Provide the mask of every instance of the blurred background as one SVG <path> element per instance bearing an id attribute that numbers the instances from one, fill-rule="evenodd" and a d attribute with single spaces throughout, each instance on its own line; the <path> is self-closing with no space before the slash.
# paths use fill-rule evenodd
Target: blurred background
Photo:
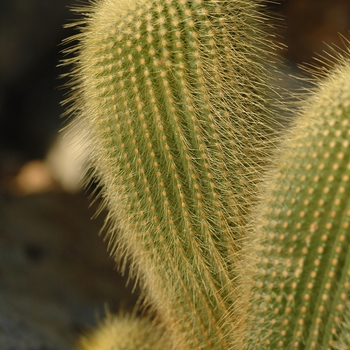
<path id="1" fill-rule="evenodd" d="M 65 80 L 57 78 L 68 70 L 58 65 L 63 58 L 61 41 L 73 34 L 71 29 L 62 28 L 77 18 L 68 8 L 75 4 L 70 0 L 0 0 L 0 248 L 0 349 L 70 349 L 78 335 L 93 326 L 104 314 L 107 305 L 112 312 L 121 308 L 130 309 L 135 301 L 137 294 L 131 294 L 131 286 L 125 289 L 126 279 L 115 272 L 115 264 L 109 257 L 102 236 L 98 235 L 103 223 L 103 213 L 95 219 L 91 219 L 99 203 L 95 202 L 90 208 L 88 193 L 80 188 L 78 181 L 84 165 L 84 155 L 76 156 L 83 151 L 81 140 L 65 138 L 59 132 L 65 124 L 61 116 L 65 109 L 60 105 L 67 91 L 63 87 Z M 291 75 L 280 83 L 288 90 L 296 90 L 300 84 L 291 76 L 303 74 L 297 66 L 302 63 L 320 64 L 312 58 L 328 50 L 327 45 L 333 43 L 344 49 L 344 42 L 339 33 L 350 40 L 350 0 L 277 0 L 267 5 L 278 16 L 276 34 L 287 47 L 279 53 L 287 63 L 283 69 Z"/>

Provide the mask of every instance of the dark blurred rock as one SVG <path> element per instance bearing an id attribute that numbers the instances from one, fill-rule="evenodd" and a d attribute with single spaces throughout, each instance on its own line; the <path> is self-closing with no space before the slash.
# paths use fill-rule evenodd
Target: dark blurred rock
<path id="1" fill-rule="evenodd" d="M 0 350 L 26 350 L 30 349 L 63 350 L 70 349 L 79 336 L 79 332 L 94 325 L 98 319 L 103 317 L 106 305 L 113 312 L 120 308 L 131 309 L 137 297 L 131 293 L 131 286 L 125 288 L 126 280 L 116 272 L 115 264 L 108 255 L 106 247 L 98 233 L 102 224 L 102 219 L 90 221 L 97 207 L 87 210 L 88 202 L 84 196 L 78 195 L 73 196 L 60 193 L 48 193 L 44 194 L 16 197 L 9 194 L 0 196 Z"/>

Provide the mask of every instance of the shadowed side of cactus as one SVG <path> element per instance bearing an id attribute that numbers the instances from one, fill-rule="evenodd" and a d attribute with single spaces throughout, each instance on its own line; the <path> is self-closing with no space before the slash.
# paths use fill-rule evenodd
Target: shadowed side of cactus
<path id="1" fill-rule="evenodd" d="M 266 19 L 259 11 L 258 3 L 251 0 L 220 1 L 214 0 L 147 0 L 123 1 L 103 0 L 93 2 L 90 8 L 80 10 L 86 15 L 74 60 L 73 114 L 78 114 L 90 133 L 89 145 L 93 151 L 92 165 L 103 186 L 103 195 L 109 211 L 109 229 L 110 249 L 116 259 L 131 258 L 133 272 L 143 285 L 147 302 L 151 303 L 161 317 L 176 349 L 241 349 L 247 292 L 240 282 L 239 257 L 247 215 L 250 211 L 260 177 L 276 138 L 275 119 L 270 105 L 273 95 L 266 68 L 275 59 L 267 55 L 268 35 L 260 28 Z"/>
<path id="2" fill-rule="evenodd" d="M 350 299 L 350 102 L 350 59 L 341 59 L 338 67 L 321 83 L 306 103 L 304 110 L 282 144 L 275 161 L 275 167 L 270 173 L 266 180 L 262 203 L 257 209 L 258 225 L 255 233 L 261 241 L 261 250 L 254 277 L 253 304 L 248 322 L 251 328 L 248 333 L 246 345 L 248 349 L 319 349 L 350 349 L 349 325 L 350 321 L 349 303 Z"/>

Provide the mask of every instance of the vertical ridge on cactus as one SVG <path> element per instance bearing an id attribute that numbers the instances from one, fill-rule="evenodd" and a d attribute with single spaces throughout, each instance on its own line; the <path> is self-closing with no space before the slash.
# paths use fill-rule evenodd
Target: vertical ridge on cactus
<path id="1" fill-rule="evenodd" d="M 175 349 L 241 349 L 246 307 L 246 287 L 240 283 L 241 274 L 239 260 L 247 217 L 255 197 L 258 183 L 276 139 L 276 119 L 270 107 L 275 97 L 266 68 L 275 57 L 266 55 L 268 36 L 262 28 L 265 18 L 260 12 L 260 3 L 249 0 L 139 0 L 131 1 L 102 0 L 93 2 L 90 8 L 84 9 L 85 19 L 73 63 L 73 111 L 87 127 L 93 152 L 92 166 L 103 187 L 102 195 L 109 210 L 109 249 L 117 260 L 130 258 L 134 275 L 139 279 L 145 291 L 146 299 L 161 316 Z"/>
<path id="2" fill-rule="evenodd" d="M 344 349 L 350 347 L 349 328 L 350 317 L 349 308 L 350 273 L 350 199 L 350 59 L 342 59 L 339 65 L 315 90 L 306 103 L 302 113 L 282 144 L 275 160 L 275 167 L 269 174 L 266 179 L 262 202 L 255 214 L 259 218 L 254 220 L 256 225 L 255 232 L 260 237 L 261 251 L 255 273 L 251 308 L 248 322 L 251 326 L 246 343 L 248 349 Z"/>

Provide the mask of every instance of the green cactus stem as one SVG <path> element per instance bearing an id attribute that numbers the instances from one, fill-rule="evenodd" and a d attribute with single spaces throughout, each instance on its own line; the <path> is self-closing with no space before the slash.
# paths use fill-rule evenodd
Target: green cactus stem
<path id="1" fill-rule="evenodd" d="M 248 333 L 246 345 L 248 349 L 300 349 L 307 350 L 350 349 L 349 325 L 350 321 L 349 303 L 350 299 L 350 102 L 350 59 L 343 59 L 335 70 L 319 86 L 308 100 L 300 117 L 283 142 L 276 158 L 274 170 L 270 172 L 266 180 L 262 203 L 256 211 L 257 220 L 256 238 L 261 240 L 261 252 L 256 267 L 252 299 L 253 304 L 248 322 L 251 328 Z"/>
<path id="2" fill-rule="evenodd" d="M 86 13 L 81 32 L 75 39 L 79 40 L 73 64 L 73 105 L 72 110 L 89 130 L 89 145 L 93 151 L 92 165 L 103 187 L 102 195 L 109 212 L 108 224 L 109 248 L 116 260 L 131 259 L 133 273 L 141 283 L 148 301 L 161 316 L 175 349 L 241 349 L 246 306 L 246 288 L 240 283 L 239 258 L 247 218 L 255 198 L 258 183 L 276 139 L 276 119 L 271 107 L 275 97 L 266 68 L 274 63 L 274 56 L 269 56 L 267 46 L 274 46 L 262 27 L 266 20 L 257 1 L 248 0 L 219 1 L 215 0 L 101 0 L 80 11 Z"/>

